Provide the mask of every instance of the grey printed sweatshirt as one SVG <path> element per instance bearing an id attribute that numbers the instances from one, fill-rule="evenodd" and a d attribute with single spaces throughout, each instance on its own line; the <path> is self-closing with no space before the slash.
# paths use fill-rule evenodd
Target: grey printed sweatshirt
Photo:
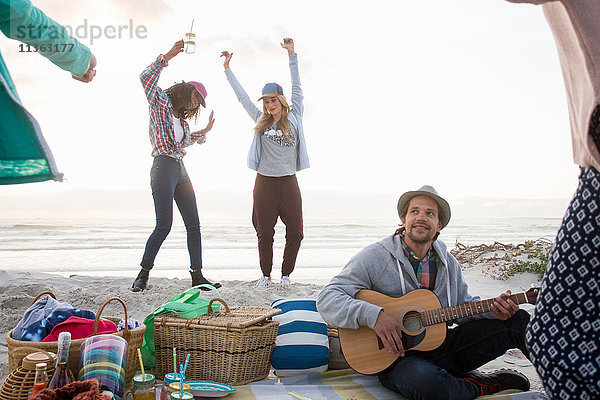
<path id="1" fill-rule="evenodd" d="M 292 104 L 292 110 L 288 115 L 288 119 L 295 129 L 298 135 L 297 140 L 297 149 L 296 172 L 310 167 L 310 165 L 303 128 L 302 118 L 304 110 L 303 101 L 303 93 L 301 87 L 298 66 L 298 57 L 296 53 L 289 55 L 289 65 L 291 74 L 292 90 L 291 100 Z M 230 68 L 226 68 L 225 74 L 239 101 L 252 119 L 257 122 L 263 117 L 263 113 L 256 107 L 243 88 Z M 248 167 L 257 171 L 260 163 L 261 151 L 259 136 L 255 134 L 248 155 Z"/>
<path id="2" fill-rule="evenodd" d="M 392 297 L 399 297 L 413 290 L 420 288 L 414 269 L 402 250 L 399 235 L 395 234 L 365 248 L 352 258 L 344 268 L 318 295 L 317 308 L 323 319 L 330 325 L 339 327 L 356 329 L 360 326 L 374 327 L 382 308 L 364 301 L 353 299 L 357 292 L 362 289 L 373 290 Z M 442 241 L 436 240 L 432 246 L 441 260 L 438 269 L 434 291 L 443 307 L 453 306 L 481 300 L 478 296 L 473 296 L 469 293 L 467 284 L 462 275 L 459 263 L 450 253 Z M 456 320 L 457 323 L 463 323 L 470 320 L 482 318 L 498 318 L 490 312 Z M 403 273 L 405 293 L 402 289 L 403 284 L 399 273 L 398 262 Z"/>

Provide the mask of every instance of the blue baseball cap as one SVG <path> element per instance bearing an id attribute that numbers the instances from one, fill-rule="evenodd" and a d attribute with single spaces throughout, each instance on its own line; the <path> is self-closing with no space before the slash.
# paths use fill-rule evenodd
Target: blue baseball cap
<path id="1" fill-rule="evenodd" d="M 283 91 L 282 87 L 278 84 L 273 82 L 265 84 L 265 85 L 262 90 L 262 96 L 257 100 L 259 101 L 265 97 L 268 96 L 272 96 L 283 95 Z"/>

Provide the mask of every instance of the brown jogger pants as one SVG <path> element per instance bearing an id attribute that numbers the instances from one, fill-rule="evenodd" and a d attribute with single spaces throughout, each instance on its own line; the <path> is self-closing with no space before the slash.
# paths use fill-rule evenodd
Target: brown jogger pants
<path id="1" fill-rule="evenodd" d="M 254 202 L 253 207 L 252 221 L 257 234 L 260 266 L 264 276 L 270 276 L 273 263 L 273 245 L 275 232 L 274 228 L 279 216 L 286 227 L 286 242 L 284 250 L 282 268 L 282 276 L 289 276 L 294 268 L 297 256 L 303 236 L 302 202 L 300 190 L 295 175 L 279 177 L 269 177 L 257 174 L 253 195 Z"/>

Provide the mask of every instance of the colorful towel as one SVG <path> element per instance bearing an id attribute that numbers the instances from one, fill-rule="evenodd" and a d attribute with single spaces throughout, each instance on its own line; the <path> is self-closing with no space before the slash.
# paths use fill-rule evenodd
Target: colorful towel
<path id="1" fill-rule="evenodd" d="M 61 303 L 56 300 L 49 295 L 45 295 L 36 301 L 25 311 L 24 315 L 12 332 L 12 338 L 20 340 L 27 327 L 35 323 L 39 323 L 47 317 L 54 311 L 60 309 L 70 309 L 74 308 L 70 304 L 65 302 Z"/>
<path id="2" fill-rule="evenodd" d="M 387 389 L 380 384 L 376 376 L 369 376 L 360 374 L 348 369 L 344 370 L 330 371 L 320 374 L 294 376 L 277 379 L 268 379 L 237 387 L 235 392 L 225 398 L 229 400 L 295 400 L 287 392 L 294 391 L 312 400 L 353 399 L 378 400 L 405 400 L 405 398 Z M 513 393 L 504 390 L 503 394 L 479 397 L 481 399 L 508 400 L 549 400 L 543 393 L 536 391 Z"/>
<path id="3" fill-rule="evenodd" d="M 73 308 L 71 309 L 57 309 L 53 311 L 45 318 L 38 322 L 32 324 L 26 327 L 20 339 L 23 341 L 40 342 L 51 333 L 53 328 L 57 325 L 65 321 L 70 317 L 75 316 L 87 319 L 91 319 L 93 323 L 96 314 L 90 311 L 77 308 Z"/>
<path id="4" fill-rule="evenodd" d="M 70 332 L 72 340 L 91 337 L 93 333 L 93 327 L 95 320 L 73 316 L 71 316 L 65 321 L 60 323 L 53 328 L 50 334 L 43 339 L 42 342 L 51 342 L 58 341 L 59 334 L 63 332 Z M 100 319 L 97 329 L 97 334 L 109 334 L 117 332 L 117 328 L 114 322 L 110 321 L 111 320 Z"/>

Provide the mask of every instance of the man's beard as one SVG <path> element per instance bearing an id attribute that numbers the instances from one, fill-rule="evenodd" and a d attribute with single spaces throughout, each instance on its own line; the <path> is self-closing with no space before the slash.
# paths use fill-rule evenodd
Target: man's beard
<path id="1" fill-rule="evenodd" d="M 412 226 L 410 229 L 406 229 L 406 234 L 413 242 L 418 243 L 426 243 L 432 240 L 435 236 L 435 232 L 429 227 L 429 232 L 425 234 L 426 235 L 420 237 L 412 234 Z"/>

